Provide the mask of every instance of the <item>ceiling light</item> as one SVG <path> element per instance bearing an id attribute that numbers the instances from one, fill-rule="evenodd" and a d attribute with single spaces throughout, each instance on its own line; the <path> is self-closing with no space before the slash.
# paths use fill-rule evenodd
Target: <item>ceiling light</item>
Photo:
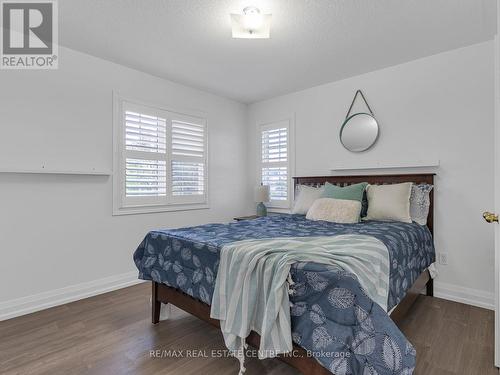
<path id="1" fill-rule="evenodd" d="M 262 14 L 259 8 L 252 6 L 250 6 L 243 9 L 243 14 L 231 14 L 232 32 L 232 38 L 270 38 L 270 28 L 271 14 Z"/>

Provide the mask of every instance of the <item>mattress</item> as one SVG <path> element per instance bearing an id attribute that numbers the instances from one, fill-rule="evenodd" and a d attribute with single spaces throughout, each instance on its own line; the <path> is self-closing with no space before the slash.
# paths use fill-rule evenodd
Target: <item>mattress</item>
<path id="1" fill-rule="evenodd" d="M 404 297 L 407 291 L 422 272 L 435 261 L 435 253 L 432 236 L 428 228 L 415 223 L 369 221 L 353 224 L 341 224 L 308 220 L 302 215 L 281 214 L 227 224 L 210 224 L 187 228 L 150 231 L 134 254 L 134 260 L 140 272 L 139 278 L 161 282 L 181 289 L 188 294 L 209 304 L 213 289 L 213 280 L 217 272 L 220 248 L 226 244 L 241 240 L 264 238 L 304 236 L 331 236 L 343 234 L 363 234 L 370 235 L 382 241 L 388 248 L 391 266 L 388 305 L 388 310 L 399 303 Z M 169 273 L 171 267 L 174 272 Z M 201 271 L 205 277 L 201 278 Z"/>
<path id="2" fill-rule="evenodd" d="M 388 249 L 390 264 L 389 293 L 387 306 L 389 310 L 403 299 L 407 291 L 418 277 L 436 258 L 431 234 L 427 227 L 414 223 L 368 221 L 354 224 L 341 224 L 308 220 L 302 215 L 281 214 L 228 224 L 210 224 L 187 228 L 151 231 L 145 238 L 134 253 L 134 260 L 139 272 L 139 278 L 159 282 L 178 289 L 210 305 L 218 269 L 220 249 L 227 244 L 242 240 L 265 238 L 314 236 L 334 236 L 344 234 L 362 234 L 372 236 L 383 242 Z M 291 270 L 295 293 L 290 297 L 293 340 L 314 355 L 323 366 L 336 373 L 355 374 L 373 370 L 381 374 L 402 371 L 410 372 L 415 362 L 415 351 L 384 310 L 368 298 L 354 275 L 315 263 L 295 263 Z"/>

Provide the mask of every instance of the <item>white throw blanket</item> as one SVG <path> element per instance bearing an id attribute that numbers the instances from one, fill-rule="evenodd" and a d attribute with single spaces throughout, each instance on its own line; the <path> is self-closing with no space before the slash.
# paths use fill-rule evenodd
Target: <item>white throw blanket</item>
<path id="1" fill-rule="evenodd" d="M 259 358 L 263 359 L 292 351 L 290 308 L 287 279 L 292 264 L 298 262 L 315 262 L 339 267 L 356 275 L 370 298 L 379 304 L 386 310 L 389 280 L 389 257 L 387 247 L 376 238 L 364 235 L 340 235 L 338 236 L 281 238 L 239 241 L 225 246 L 221 249 L 219 267 L 211 307 L 211 317 L 219 320 L 226 345 L 240 361 L 240 374 L 244 372 L 244 357 L 245 339 L 252 330 L 261 335 Z"/>

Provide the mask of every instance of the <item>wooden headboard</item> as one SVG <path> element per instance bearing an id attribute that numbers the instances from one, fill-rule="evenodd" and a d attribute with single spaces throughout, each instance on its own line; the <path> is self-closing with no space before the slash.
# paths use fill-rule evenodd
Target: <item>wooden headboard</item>
<path id="1" fill-rule="evenodd" d="M 375 175 L 334 176 L 321 176 L 299 177 L 293 177 L 294 183 L 294 192 L 296 191 L 297 185 L 320 186 L 328 182 L 335 185 L 341 186 L 345 186 L 357 183 L 364 182 L 376 185 L 393 184 L 407 182 L 412 182 L 416 184 L 426 183 L 429 184 L 434 185 L 434 173 L 430 173 L 428 174 L 409 174 Z M 430 193 L 430 206 L 427 226 L 433 235 L 433 232 L 434 194 L 434 188 Z"/>

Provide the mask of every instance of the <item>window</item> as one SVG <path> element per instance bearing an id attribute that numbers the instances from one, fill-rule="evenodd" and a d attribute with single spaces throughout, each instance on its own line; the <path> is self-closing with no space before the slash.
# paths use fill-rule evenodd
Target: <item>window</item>
<path id="1" fill-rule="evenodd" d="M 207 137 L 206 120 L 195 116 L 186 115 L 137 104 L 116 98 L 115 147 L 114 193 L 114 214 L 167 211 L 207 207 Z"/>
<path id="2" fill-rule="evenodd" d="M 269 207 L 284 208 L 290 207 L 290 157 L 289 153 L 290 147 L 290 131 L 289 120 L 261 126 L 260 136 L 261 140 L 261 159 L 260 172 L 262 184 L 270 186 L 270 198 Z"/>

